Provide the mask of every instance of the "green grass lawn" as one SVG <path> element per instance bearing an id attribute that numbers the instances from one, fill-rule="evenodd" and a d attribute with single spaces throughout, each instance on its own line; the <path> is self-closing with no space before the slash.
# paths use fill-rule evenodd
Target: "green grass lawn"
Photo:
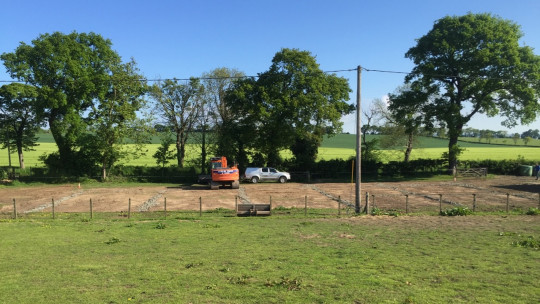
<path id="1" fill-rule="evenodd" d="M 540 223 L 534 216 L 484 216 L 450 217 L 426 216 L 329 218 L 277 215 L 265 218 L 240 218 L 204 213 L 202 217 L 171 213 L 168 219 L 99 219 L 91 219 L 81 214 L 60 214 L 56 220 L 48 219 L 50 213 L 39 219 L 0 220 L 0 291 L 3 303 L 474 303 L 537 303 L 540 298 L 540 251 L 521 241 L 540 239 Z"/>

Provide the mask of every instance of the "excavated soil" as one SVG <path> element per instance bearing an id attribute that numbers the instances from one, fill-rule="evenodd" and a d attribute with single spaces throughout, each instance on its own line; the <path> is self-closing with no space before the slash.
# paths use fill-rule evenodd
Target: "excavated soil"
<path id="1" fill-rule="evenodd" d="M 342 208 L 353 208 L 355 200 L 355 185 L 348 183 L 320 183 L 304 184 L 291 182 L 286 184 L 272 183 L 262 183 L 256 184 L 242 183 L 239 189 L 208 190 L 206 186 L 200 185 L 169 187 L 152 185 L 152 186 L 103 188 L 72 185 L 58 185 L 9 188 L 5 187 L 0 190 L 0 214 L 8 214 L 13 212 L 13 200 L 16 200 L 17 213 L 51 212 L 53 199 L 56 212 L 88 212 L 91 199 L 94 212 L 119 212 L 126 211 L 131 200 L 131 210 L 135 212 L 162 210 L 166 199 L 167 210 L 199 210 L 201 205 L 204 211 L 219 208 L 234 209 L 236 203 L 272 203 L 272 207 L 303 208 L 307 205 L 310 208 L 337 208 L 340 198 Z M 450 208 L 456 206 L 474 208 L 479 211 L 489 211 L 511 209 L 538 207 L 540 203 L 540 182 L 531 177 L 499 176 L 488 179 L 460 179 L 456 181 L 435 182 L 431 181 L 390 182 L 373 182 L 361 184 L 362 205 L 365 205 L 366 192 L 371 205 L 383 210 L 393 210 L 415 212 L 436 212 L 441 208 Z"/>

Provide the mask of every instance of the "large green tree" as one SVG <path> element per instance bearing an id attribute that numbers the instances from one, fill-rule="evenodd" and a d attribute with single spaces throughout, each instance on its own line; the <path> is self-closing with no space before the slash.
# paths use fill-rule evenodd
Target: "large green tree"
<path id="1" fill-rule="evenodd" d="M 403 104 L 408 107 L 414 106 L 426 121 L 438 120 L 448 128 L 449 146 L 449 168 L 456 166 L 458 153 L 457 140 L 463 128 L 476 113 L 483 113 L 490 117 L 500 115 L 506 119 L 501 123 L 508 127 L 518 123 L 527 124 L 534 121 L 540 109 L 539 100 L 540 57 L 534 54 L 532 48 L 518 44 L 522 34 L 519 26 L 513 22 L 488 14 L 469 14 L 462 16 L 448 16 L 436 21 L 432 29 L 417 41 L 417 45 L 409 49 L 405 56 L 413 61 L 415 66 L 406 79 L 416 91 L 426 93 L 435 98 L 419 98 Z M 394 104 L 398 109 L 401 104 Z"/>
<path id="2" fill-rule="evenodd" d="M 29 150 L 34 146 L 37 139 L 36 134 L 42 124 L 37 111 L 37 100 L 38 94 L 36 88 L 30 85 L 18 83 L 7 84 L 0 87 L 0 124 L 2 127 L 0 133 L 0 139 L 4 146 L 14 147 L 17 152 L 20 169 L 25 169 L 23 150 Z"/>
<path id="3" fill-rule="evenodd" d="M 388 122 L 388 127 L 387 131 L 391 134 L 388 139 L 394 143 L 404 147 L 404 162 L 409 162 L 415 138 L 419 133 L 423 124 L 425 129 L 433 129 L 432 120 L 425 120 L 418 107 L 419 104 L 424 104 L 431 97 L 418 87 L 404 86 L 397 89 L 393 94 L 389 94 L 389 107 L 378 105 L 382 114 Z"/>
<path id="4" fill-rule="evenodd" d="M 144 95 L 147 91 L 147 87 L 141 76 L 134 60 L 129 62 L 112 67 L 109 82 L 109 90 L 92 104 L 88 116 L 88 131 L 85 136 L 81 138 L 79 145 L 81 154 L 87 159 L 93 159 L 95 164 L 99 164 L 103 181 L 107 179 L 107 171 L 120 159 L 133 155 L 137 155 L 138 150 L 143 148 L 139 146 L 145 142 L 141 140 L 147 132 L 141 132 L 141 120 L 137 115 L 138 111 L 142 109 L 145 104 Z M 135 147 L 135 151 L 129 149 L 126 147 Z M 129 142 L 135 144 L 135 146 L 125 144 Z"/>
<path id="5" fill-rule="evenodd" d="M 13 53 L 3 53 L 0 57 L 11 77 L 35 86 L 38 90 L 39 108 L 44 113 L 51 132 L 58 147 L 60 159 L 58 163 L 66 169 L 77 168 L 77 143 L 81 135 L 85 134 L 87 124 L 84 118 L 84 113 L 91 108 L 96 100 L 105 98 L 110 89 L 110 77 L 113 68 L 121 63 L 120 56 L 111 49 L 112 42 L 95 33 L 81 33 L 73 32 L 69 34 L 57 32 L 51 34 L 44 34 L 33 40 L 31 45 L 21 43 Z"/>
<path id="6" fill-rule="evenodd" d="M 191 78 L 189 81 L 183 84 L 176 80 L 166 80 L 153 86 L 151 94 L 156 103 L 156 110 L 159 116 L 163 119 L 165 124 L 171 127 L 175 133 L 176 137 L 175 145 L 177 152 L 177 166 L 183 169 L 188 137 L 193 130 L 201 111 L 200 97 L 202 93 L 202 87 L 198 78 Z"/>
<path id="7" fill-rule="evenodd" d="M 233 90 L 229 100 L 233 105 L 236 113 L 243 113 L 240 122 L 247 128 L 251 128 L 247 131 L 254 135 L 249 144 L 265 155 L 269 166 L 279 164 L 280 160 L 279 152 L 283 149 L 291 149 L 300 167 L 307 168 L 315 161 L 317 154 L 317 149 L 321 142 L 324 135 L 332 135 L 341 130 L 342 125 L 341 116 L 349 113 L 355 108 L 346 102 L 349 98 L 350 88 L 346 79 L 322 71 L 311 52 L 294 49 L 283 49 L 274 55 L 269 70 L 260 74 L 257 80 L 251 78 L 241 80 Z M 242 132 L 243 128 L 237 131 Z"/>
<path id="8" fill-rule="evenodd" d="M 237 151 L 230 141 L 226 132 L 229 132 L 225 126 L 229 124 L 234 114 L 227 105 L 225 99 L 226 93 L 232 86 L 235 81 L 244 77 L 244 73 L 232 68 L 221 67 L 203 74 L 201 78 L 201 83 L 203 87 L 203 93 L 201 97 L 201 109 L 198 119 L 198 127 L 200 138 L 201 158 L 200 156 L 201 172 L 208 172 L 207 158 L 208 150 L 212 150 L 217 155 L 223 155 L 233 159 L 238 155 Z M 213 143 L 214 145 L 207 145 L 207 143 Z M 244 163 L 241 159 L 236 161 Z M 214 149 L 208 149 L 208 147 L 214 147 Z"/>

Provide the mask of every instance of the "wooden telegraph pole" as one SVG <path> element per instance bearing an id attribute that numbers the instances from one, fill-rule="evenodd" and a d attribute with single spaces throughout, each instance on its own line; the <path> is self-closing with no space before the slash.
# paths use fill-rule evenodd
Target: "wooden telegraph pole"
<path id="1" fill-rule="evenodd" d="M 355 166 L 356 174 L 355 201 L 355 212 L 359 215 L 361 208 L 361 66 L 357 66 L 357 91 L 356 97 L 357 101 L 356 118 L 356 161 Z"/>

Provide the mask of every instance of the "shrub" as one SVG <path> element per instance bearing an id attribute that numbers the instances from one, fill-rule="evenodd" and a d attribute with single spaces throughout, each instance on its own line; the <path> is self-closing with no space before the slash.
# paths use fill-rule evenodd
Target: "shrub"
<path id="1" fill-rule="evenodd" d="M 456 207 L 454 208 L 445 210 L 440 212 L 440 215 L 445 216 L 465 216 L 471 214 L 472 214 L 472 210 L 471 210 L 466 207 Z"/>
<path id="2" fill-rule="evenodd" d="M 540 209 L 538 208 L 529 208 L 527 212 L 526 211 L 526 215 L 540 215 Z"/>

